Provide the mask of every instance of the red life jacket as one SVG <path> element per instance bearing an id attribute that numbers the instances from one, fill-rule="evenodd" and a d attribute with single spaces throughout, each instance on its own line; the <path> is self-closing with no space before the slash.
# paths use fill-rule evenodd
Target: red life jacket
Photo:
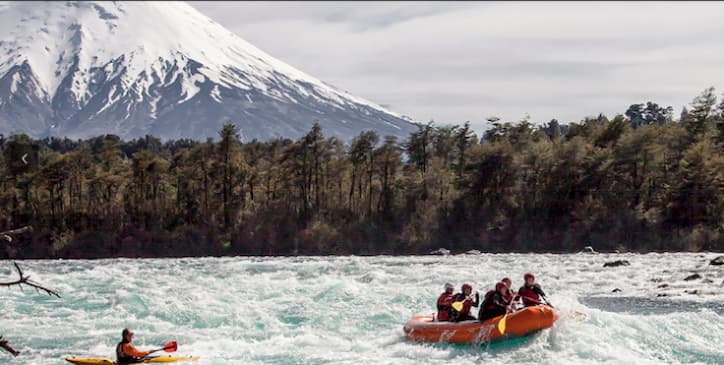
<path id="1" fill-rule="evenodd" d="M 511 303 L 514 297 L 514 292 L 513 294 L 512 290 L 508 289 L 503 297 L 504 300 L 509 304 Z"/>
<path id="2" fill-rule="evenodd" d="M 518 293 L 522 299 L 524 306 L 531 306 L 540 304 L 540 298 L 534 286 L 524 286 L 519 289 Z"/>
<path id="3" fill-rule="evenodd" d="M 471 307 L 478 307 L 480 303 L 479 302 L 479 298 L 474 301 L 471 296 L 468 296 L 462 293 L 458 293 L 453 296 L 453 302 L 461 301 L 463 305 L 460 311 L 456 311 L 452 307 L 452 312 L 450 318 L 452 320 L 456 320 L 457 317 L 470 317 L 471 315 L 470 310 L 471 312 Z"/>
<path id="4" fill-rule="evenodd" d="M 450 313 L 451 305 L 453 301 L 453 294 L 448 294 L 447 292 L 443 292 L 439 297 L 437 301 L 437 321 L 449 321 L 450 317 Z"/>

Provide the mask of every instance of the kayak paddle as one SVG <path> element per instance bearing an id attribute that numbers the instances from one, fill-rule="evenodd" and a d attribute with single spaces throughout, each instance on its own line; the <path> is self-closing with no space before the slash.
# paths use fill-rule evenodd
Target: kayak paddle
<path id="1" fill-rule="evenodd" d="M 173 341 L 171 342 L 169 342 L 161 348 L 149 351 L 149 354 L 160 351 L 170 352 L 174 352 L 177 351 L 177 342 Z"/>

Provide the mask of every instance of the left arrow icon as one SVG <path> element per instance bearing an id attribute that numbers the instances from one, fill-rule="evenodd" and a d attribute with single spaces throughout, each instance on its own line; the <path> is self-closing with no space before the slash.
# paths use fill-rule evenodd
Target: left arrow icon
<path id="1" fill-rule="evenodd" d="M 27 160 L 26 159 L 28 155 L 26 152 L 22 157 L 21 160 L 22 160 L 24 164 L 28 164 Z"/>

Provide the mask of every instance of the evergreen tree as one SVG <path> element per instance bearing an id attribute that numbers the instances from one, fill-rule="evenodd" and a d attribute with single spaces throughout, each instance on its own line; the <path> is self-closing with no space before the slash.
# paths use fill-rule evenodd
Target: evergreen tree
<path id="1" fill-rule="evenodd" d="M 231 225 L 233 213 L 237 205 L 234 193 L 235 188 L 239 187 L 243 188 L 243 182 L 244 178 L 242 170 L 240 139 L 238 128 L 234 124 L 228 123 L 224 125 L 219 133 L 220 139 L 217 153 L 218 157 L 216 170 L 219 178 L 217 181 L 221 191 L 223 216 L 224 217 L 223 224 L 224 230 L 228 231 Z"/>
<path id="2" fill-rule="evenodd" d="M 692 140 L 699 138 L 704 134 L 709 124 L 712 123 L 714 116 L 714 111 L 713 109 L 716 104 L 716 97 L 714 87 L 709 87 L 693 100 L 691 104 L 692 109 L 688 113 L 685 119 L 682 120 Z"/>

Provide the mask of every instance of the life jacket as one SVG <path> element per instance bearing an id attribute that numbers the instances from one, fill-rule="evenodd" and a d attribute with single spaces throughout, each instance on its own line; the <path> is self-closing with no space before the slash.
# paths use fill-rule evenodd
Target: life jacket
<path id="1" fill-rule="evenodd" d="M 494 291 L 488 296 L 486 292 L 486 298 L 483 302 L 480 308 L 478 317 L 480 321 L 502 315 L 507 312 L 506 306 L 507 302 L 504 297 L 500 294 Z"/>
<path id="2" fill-rule="evenodd" d="M 531 306 L 540 304 L 540 299 L 539 294 L 543 292 L 534 285 L 532 286 L 525 286 L 525 285 L 519 289 L 518 293 L 522 299 L 524 306 Z"/>
<path id="3" fill-rule="evenodd" d="M 125 354 L 123 351 L 123 345 L 127 342 L 123 341 L 122 341 L 117 345 L 116 350 L 116 361 L 118 365 L 124 365 L 131 364 L 135 362 L 136 362 L 136 358 L 133 357 Z"/>
<path id="4" fill-rule="evenodd" d="M 437 321 L 448 321 L 450 318 L 450 313 L 451 305 L 453 301 L 453 295 L 446 292 L 443 292 L 439 297 L 437 301 Z"/>
<path id="5" fill-rule="evenodd" d="M 457 321 L 461 317 L 470 317 L 471 315 L 470 311 L 473 306 L 478 308 L 479 304 L 478 298 L 474 302 L 471 297 L 462 293 L 457 293 L 453 298 L 450 308 L 450 321 Z M 455 302 L 459 302 L 462 304 L 462 308 L 458 311 L 455 307 Z"/>
<path id="6" fill-rule="evenodd" d="M 449 308 L 449 320 L 454 321 L 464 313 L 465 307 L 465 303 L 467 296 L 463 293 L 456 293 L 452 298 L 451 304 Z M 461 310 L 457 310 L 454 304 L 457 302 L 461 302 L 463 305 Z"/>
<path id="7" fill-rule="evenodd" d="M 503 297 L 507 304 L 510 304 L 513 300 L 515 296 L 515 293 L 510 289 L 508 289 Z"/>

